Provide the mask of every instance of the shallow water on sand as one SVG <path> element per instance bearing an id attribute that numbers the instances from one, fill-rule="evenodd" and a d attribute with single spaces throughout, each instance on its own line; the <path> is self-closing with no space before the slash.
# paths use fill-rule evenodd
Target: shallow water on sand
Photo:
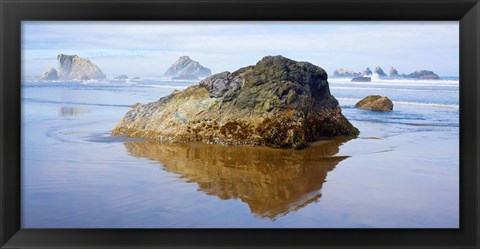
<path id="1" fill-rule="evenodd" d="M 351 83 L 333 80 L 330 85 L 332 94 L 339 99 L 344 114 L 362 132 L 357 139 L 341 138 L 316 142 L 306 149 L 298 151 L 252 147 L 230 147 L 197 143 L 187 144 L 162 144 L 151 141 L 110 136 L 110 132 L 132 104 L 150 102 L 170 93 L 175 88 L 181 89 L 192 83 L 147 81 L 142 84 L 108 83 L 98 84 L 28 82 L 22 88 L 22 226 L 28 228 L 97 228 L 267 227 L 318 227 L 322 228 L 365 227 L 459 227 L 459 166 L 458 85 L 449 81 L 427 82 L 381 82 L 377 85 Z M 355 101 L 365 95 L 378 93 L 391 97 L 395 104 L 394 111 L 390 113 L 375 113 L 354 108 Z"/>

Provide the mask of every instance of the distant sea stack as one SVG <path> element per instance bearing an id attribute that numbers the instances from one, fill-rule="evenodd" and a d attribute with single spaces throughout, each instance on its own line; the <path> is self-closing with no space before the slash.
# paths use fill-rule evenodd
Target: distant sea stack
<path id="1" fill-rule="evenodd" d="M 127 80 L 128 78 L 128 76 L 126 75 L 119 75 L 114 78 L 116 80 Z"/>
<path id="2" fill-rule="evenodd" d="M 181 56 L 177 61 L 170 66 L 164 74 L 165 77 L 176 78 L 186 77 L 190 77 L 194 76 L 198 78 L 202 78 L 207 77 L 211 75 L 211 70 L 203 66 L 198 62 L 191 59 L 187 56 Z"/>
<path id="3" fill-rule="evenodd" d="M 369 82 L 371 81 L 371 77 L 356 77 L 352 79 L 351 82 Z"/>
<path id="4" fill-rule="evenodd" d="M 373 73 L 378 75 L 380 77 L 387 77 L 387 76 L 384 71 L 383 71 L 381 67 L 377 66 L 377 68 L 376 66 Z"/>
<path id="5" fill-rule="evenodd" d="M 405 78 L 423 79 L 439 79 L 439 76 L 432 71 L 425 70 L 421 69 L 419 69 L 414 72 L 405 76 Z"/>
<path id="6" fill-rule="evenodd" d="M 58 80 L 58 76 L 57 71 L 53 68 L 49 68 L 41 75 L 40 80 Z"/>
<path id="7" fill-rule="evenodd" d="M 352 78 L 352 82 L 363 82 L 367 81 L 367 78 L 371 78 L 373 76 L 377 76 L 380 78 L 388 78 L 397 79 L 401 78 L 420 79 L 439 79 L 440 77 L 432 71 L 425 70 L 419 69 L 412 73 L 407 75 L 405 74 L 401 74 L 392 66 L 389 71 L 389 75 L 386 74 L 380 66 L 376 66 L 373 71 L 368 67 L 361 73 L 357 73 L 351 70 L 347 70 L 342 68 L 335 70 L 332 77 L 348 78 Z"/>
<path id="8" fill-rule="evenodd" d="M 59 79 L 74 79 L 78 80 L 93 79 L 97 80 L 98 79 L 105 79 L 106 77 L 99 67 L 93 63 L 88 59 L 80 57 L 76 55 L 71 55 L 59 54 L 57 57 L 57 61 L 59 72 Z"/>
<path id="9" fill-rule="evenodd" d="M 358 77 L 362 76 L 362 73 L 358 72 L 355 72 L 351 70 L 347 70 L 342 68 L 338 69 L 336 69 L 333 74 L 333 77 L 344 78 L 351 78 Z"/>
<path id="10" fill-rule="evenodd" d="M 112 135 L 125 135 L 131 137 L 144 137 L 166 142 L 187 142 L 198 141 L 228 145 L 241 145 L 268 146 L 278 148 L 304 148 L 308 142 L 316 141 L 325 137 L 358 135 L 359 131 L 343 116 L 338 102 L 330 93 L 327 74 L 323 69 L 308 62 L 299 62 L 280 56 L 265 56 L 253 66 L 244 67 L 232 73 L 225 72 L 211 76 L 201 81 L 199 85 L 191 86 L 182 91 L 177 91 L 155 102 L 144 104 L 137 103 L 131 108 L 113 130 Z"/>
<path id="11" fill-rule="evenodd" d="M 401 77 L 398 72 L 397 69 L 396 69 L 392 66 L 389 71 L 389 77 L 394 78 L 396 78 Z"/>
<path id="12" fill-rule="evenodd" d="M 369 68 L 368 66 L 363 72 L 363 76 L 372 76 L 372 72 Z"/>

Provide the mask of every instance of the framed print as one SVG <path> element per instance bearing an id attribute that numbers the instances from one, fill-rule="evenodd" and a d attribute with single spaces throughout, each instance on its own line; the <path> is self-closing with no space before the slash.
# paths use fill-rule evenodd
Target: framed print
<path id="1" fill-rule="evenodd" d="M 251 248 L 271 247 L 366 248 L 478 248 L 478 208 L 479 24 L 480 6 L 478 1 L 282 1 L 73 1 L 1 1 L 1 69 L 1 243 L 2 248 L 168 248 L 172 247 Z"/>

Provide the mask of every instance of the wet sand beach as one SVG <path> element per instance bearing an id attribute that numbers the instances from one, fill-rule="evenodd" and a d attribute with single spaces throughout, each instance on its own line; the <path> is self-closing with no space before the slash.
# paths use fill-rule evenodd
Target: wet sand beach
<path id="1" fill-rule="evenodd" d="M 110 136 L 111 130 L 133 103 L 154 101 L 170 93 L 173 88 L 145 86 L 161 83 L 128 86 L 109 84 L 90 85 L 27 83 L 22 88 L 22 228 L 128 228 L 251 227 L 260 228 L 307 227 L 330 228 L 458 228 L 459 177 L 458 134 L 458 84 L 437 87 L 386 83 L 382 85 L 353 85 L 342 81 L 330 83 L 332 93 L 340 102 L 343 114 L 361 131 L 359 138 L 340 138 L 319 141 L 302 150 L 290 150 L 243 146 L 237 147 L 197 143 L 181 144 L 164 144 L 153 141 Z M 373 94 L 381 91 L 394 100 L 395 106 L 392 113 L 375 113 L 354 108 L 354 103 L 366 93 Z M 176 87 L 181 89 L 189 83 L 178 83 Z M 414 94 L 404 95 L 405 88 L 410 93 Z"/>

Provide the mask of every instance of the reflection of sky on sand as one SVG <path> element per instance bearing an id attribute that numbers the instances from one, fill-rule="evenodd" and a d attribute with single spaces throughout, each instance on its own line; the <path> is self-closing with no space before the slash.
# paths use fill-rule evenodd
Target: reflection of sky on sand
<path id="1" fill-rule="evenodd" d="M 164 144 L 156 142 L 125 142 L 124 145 L 133 156 L 146 158 L 160 162 L 165 170 L 176 174 L 190 182 L 198 183 L 198 190 L 207 194 L 216 196 L 222 200 L 237 199 L 247 203 L 252 213 L 260 217 L 274 219 L 278 217 L 297 210 L 319 200 L 322 196 L 321 189 L 329 171 L 333 170 L 337 164 L 348 157 L 343 156 L 339 157 L 334 156 L 339 152 L 339 147 L 348 139 L 331 140 L 316 144 L 304 150 L 299 151 L 252 147 L 236 147 L 216 145 L 194 144 Z"/>
<path id="2" fill-rule="evenodd" d="M 75 116 L 80 115 L 85 113 L 89 113 L 90 111 L 89 109 L 73 107 L 63 107 L 63 106 L 59 108 L 58 112 L 60 116 Z"/>

